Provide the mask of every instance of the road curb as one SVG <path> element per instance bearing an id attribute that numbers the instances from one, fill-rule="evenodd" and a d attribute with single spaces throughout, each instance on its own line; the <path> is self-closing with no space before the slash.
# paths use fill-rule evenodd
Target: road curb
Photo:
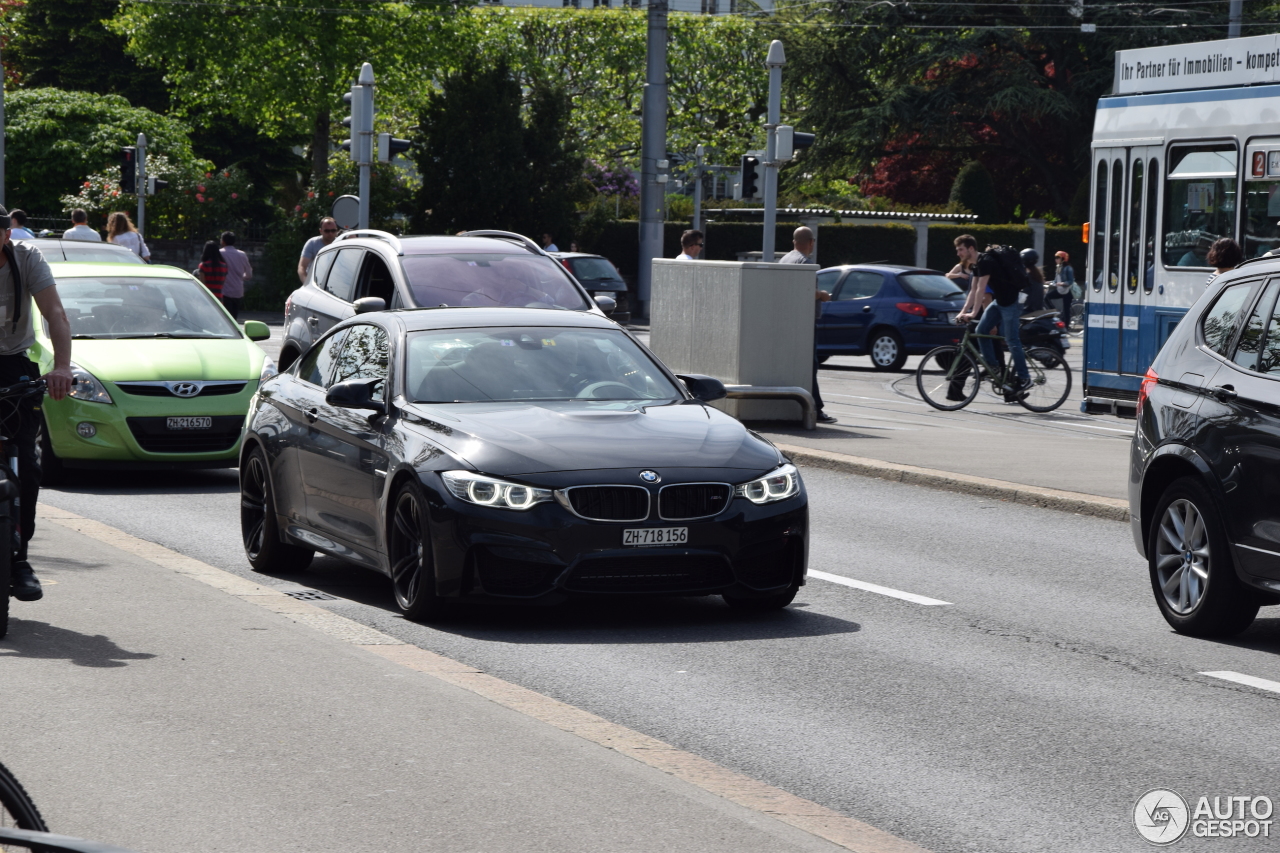
<path id="1" fill-rule="evenodd" d="M 799 465 L 882 479 L 941 490 L 997 499 L 1005 501 L 1124 522 L 1129 520 L 1129 508 L 1126 500 L 1031 486 L 969 475 L 934 470 L 786 444 L 777 444 L 778 449 Z"/>

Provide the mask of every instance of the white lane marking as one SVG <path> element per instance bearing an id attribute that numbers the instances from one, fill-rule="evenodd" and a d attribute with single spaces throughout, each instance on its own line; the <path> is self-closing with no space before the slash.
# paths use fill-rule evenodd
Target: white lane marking
<path id="1" fill-rule="evenodd" d="M 1132 434 L 1135 430 L 1132 428 L 1126 429 L 1109 427 L 1092 424 L 1072 422 L 1068 424 L 1073 427 L 1080 427 L 1103 430 L 1127 434 Z"/>
<path id="2" fill-rule="evenodd" d="M 928 606 L 947 605 L 951 603 L 870 583 L 860 581 L 845 577 L 811 569 L 807 574 L 811 577 L 857 589 Z"/>
<path id="3" fill-rule="evenodd" d="M 1231 671 L 1207 671 L 1200 674 L 1276 693 L 1280 693 L 1280 682 L 1268 680 Z"/>

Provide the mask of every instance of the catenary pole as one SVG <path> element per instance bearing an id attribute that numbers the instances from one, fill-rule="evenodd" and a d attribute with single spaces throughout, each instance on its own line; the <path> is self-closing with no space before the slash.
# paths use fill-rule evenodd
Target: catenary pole
<path id="1" fill-rule="evenodd" d="M 668 101 L 667 78 L 668 0 L 649 0 L 647 19 L 647 68 L 642 110 L 642 152 L 640 214 L 638 293 L 642 311 L 648 313 L 651 289 L 651 261 L 662 254 L 665 211 L 665 184 L 659 182 L 659 161 L 666 159 L 666 117 Z"/>
<path id="2" fill-rule="evenodd" d="M 703 185 L 703 168 L 704 146 L 700 144 L 696 148 L 696 154 L 694 174 L 695 183 L 694 188 L 694 208 L 692 229 L 701 230 L 701 216 Z"/>
<path id="3" fill-rule="evenodd" d="M 1229 7 L 1229 27 L 1228 38 L 1239 38 L 1241 34 L 1241 29 L 1243 13 L 1243 0 L 1230 0 Z"/>
<path id="4" fill-rule="evenodd" d="M 776 129 L 780 121 L 781 76 L 782 68 L 785 63 L 785 55 L 782 42 L 774 39 L 770 44 L 765 64 L 768 70 L 768 99 L 766 132 L 767 136 L 764 169 L 764 228 L 762 248 L 762 259 L 765 263 L 774 261 L 775 247 L 778 164 L 775 159 L 777 150 Z"/>

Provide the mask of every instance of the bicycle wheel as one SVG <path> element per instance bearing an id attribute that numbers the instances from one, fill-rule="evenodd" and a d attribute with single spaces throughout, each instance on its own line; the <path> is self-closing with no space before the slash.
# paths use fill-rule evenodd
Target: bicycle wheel
<path id="1" fill-rule="evenodd" d="M 955 411 L 969 404 L 976 397 L 980 385 L 978 368 L 972 356 L 955 346 L 943 346 L 934 349 L 924 356 L 916 372 L 916 385 L 921 396 L 930 406 L 945 411 Z"/>
<path id="2" fill-rule="evenodd" d="M 9 620 L 12 558 L 11 545 L 11 520 L 7 518 L 0 518 L 0 640 L 7 635 Z"/>
<path id="3" fill-rule="evenodd" d="M 1019 401 L 1021 405 L 1031 411 L 1040 413 L 1052 411 L 1062 405 L 1070 394 L 1072 386 L 1072 375 L 1070 367 L 1058 353 L 1050 349 L 1039 347 L 1030 349 L 1026 353 L 1027 365 L 1030 372 L 1031 386 L 1027 396 Z"/>
<path id="4" fill-rule="evenodd" d="M 13 775 L 4 765 L 0 763 L 0 827 L 48 832 L 48 828 L 31 798 Z M 27 850 L 27 847 L 14 847 L 0 846 L 0 850 Z"/>
<path id="5" fill-rule="evenodd" d="M 1075 301 L 1072 305 L 1070 317 L 1070 322 L 1069 331 L 1074 332 L 1083 331 L 1085 322 L 1086 303 L 1082 301 Z"/>

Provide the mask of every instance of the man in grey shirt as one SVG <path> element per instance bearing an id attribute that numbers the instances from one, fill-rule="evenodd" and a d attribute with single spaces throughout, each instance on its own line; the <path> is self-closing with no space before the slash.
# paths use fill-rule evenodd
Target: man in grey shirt
<path id="1" fill-rule="evenodd" d="M 49 266 L 38 249 L 29 242 L 10 242 L 10 218 L 6 209 L 0 206 L 0 387 L 7 387 L 25 379 L 43 378 L 53 399 L 62 400 L 73 388 L 70 327 Z M 20 545 L 12 565 L 11 594 L 20 601 L 34 601 L 42 597 L 42 589 L 27 559 L 28 544 L 33 532 L 41 476 L 36 447 L 42 418 L 41 397 L 12 398 L 0 406 L 0 433 L 17 445 L 18 468 L 21 508 L 19 523 Z M 49 337 L 53 347 L 53 369 L 41 378 L 38 364 L 28 356 L 28 350 L 35 342 L 31 299 L 47 322 Z M 10 547 L 8 543 L 0 543 L 0 547 Z"/>
<path id="2" fill-rule="evenodd" d="M 815 237 L 812 230 L 804 225 L 793 231 L 793 250 L 782 257 L 777 263 L 792 264 L 814 264 L 813 253 L 815 245 Z M 813 364 L 812 394 L 817 411 L 817 422 L 827 424 L 837 423 L 837 418 L 824 412 L 824 405 L 820 394 L 818 382 L 818 369 L 819 365 L 816 347 L 816 328 L 815 331 L 815 348 Z M 821 313 L 821 304 L 831 300 L 831 293 L 815 289 L 815 320 Z"/>
<path id="3" fill-rule="evenodd" d="M 320 235 L 312 238 L 305 243 L 301 255 L 297 271 L 301 283 L 306 284 L 308 272 L 317 255 L 322 248 L 330 244 L 336 239 L 338 232 L 338 227 L 335 220 L 330 217 L 325 217 L 320 222 Z"/>

